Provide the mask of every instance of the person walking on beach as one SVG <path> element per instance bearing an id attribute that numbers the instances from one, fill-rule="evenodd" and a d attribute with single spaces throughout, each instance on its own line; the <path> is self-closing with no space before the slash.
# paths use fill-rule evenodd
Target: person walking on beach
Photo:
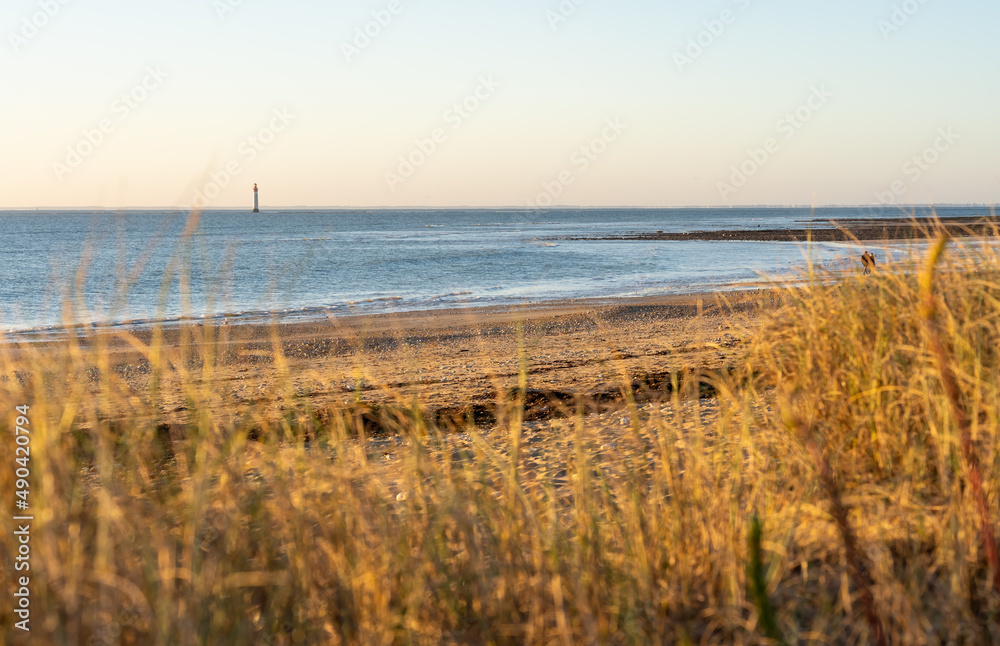
<path id="1" fill-rule="evenodd" d="M 866 250 L 861 256 L 863 267 L 863 275 L 870 275 L 874 269 L 876 263 L 874 254 Z"/>

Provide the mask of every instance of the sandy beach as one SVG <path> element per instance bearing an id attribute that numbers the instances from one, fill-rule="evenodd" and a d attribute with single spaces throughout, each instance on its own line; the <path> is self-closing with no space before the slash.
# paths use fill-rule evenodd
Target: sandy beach
<path id="1" fill-rule="evenodd" d="M 522 356 L 528 386 L 527 418 L 551 416 L 560 403 L 570 405 L 578 396 L 598 407 L 619 405 L 626 390 L 666 392 L 675 378 L 707 387 L 711 376 L 736 362 L 760 304 L 772 296 L 765 290 L 641 298 L 616 301 L 569 301 L 514 307 L 471 308 L 329 318 L 325 321 L 180 325 L 163 328 L 163 353 L 178 381 L 160 390 L 159 419 L 173 426 L 187 422 L 185 373 L 210 381 L 215 398 L 214 412 L 224 424 L 248 404 L 274 421 L 281 418 L 291 400 L 306 401 L 312 410 L 322 411 L 354 404 L 377 406 L 418 404 L 441 420 L 474 418 L 481 424 L 490 425 L 497 402 L 518 387 Z M 108 331 L 84 341 L 86 347 L 100 337 L 123 387 L 136 394 L 149 392 L 150 363 L 144 349 L 154 338 L 150 329 Z M 210 346 L 217 357 L 206 374 L 202 353 Z M 274 339 L 279 339 L 283 359 L 275 360 Z"/>

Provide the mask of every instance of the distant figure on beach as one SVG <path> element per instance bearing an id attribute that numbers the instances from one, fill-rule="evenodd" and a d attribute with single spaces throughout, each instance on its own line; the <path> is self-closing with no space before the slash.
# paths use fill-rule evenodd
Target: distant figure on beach
<path id="1" fill-rule="evenodd" d="M 863 267 L 863 275 L 870 275 L 875 268 L 876 262 L 874 254 L 866 250 L 861 256 Z"/>

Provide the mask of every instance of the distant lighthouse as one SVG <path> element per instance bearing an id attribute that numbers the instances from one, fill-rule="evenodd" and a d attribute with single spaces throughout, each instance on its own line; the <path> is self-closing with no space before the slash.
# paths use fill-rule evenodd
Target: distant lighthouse
<path id="1" fill-rule="evenodd" d="M 256 183 L 254 185 L 254 204 L 253 213 L 260 213 L 259 208 L 258 187 Z"/>

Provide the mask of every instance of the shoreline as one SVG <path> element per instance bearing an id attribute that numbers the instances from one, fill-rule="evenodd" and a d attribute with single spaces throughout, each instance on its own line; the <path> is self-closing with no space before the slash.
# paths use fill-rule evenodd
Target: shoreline
<path id="1" fill-rule="evenodd" d="M 470 303 L 450 303 L 437 307 L 418 306 L 414 309 L 363 311 L 337 307 L 312 307 L 267 311 L 263 310 L 208 315 L 124 320 L 108 322 L 84 322 L 67 325 L 60 324 L 0 330 L 0 343 L 56 343 L 75 331 L 78 336 L 97 333 L 110 334 L 121 332 L 144 334 L 158 328 L 172 334 L 183 327 L 202 327 L 212 323 L 214 328 L 258 327 L 269 328 L 276 324 L 283 329 L 311 328 L 334 321 L 338 325 L 352 326 L 365 321 L 414 321 L 461 315 L 469 317 L 492 317 L 505 322 L 526 314 L 529 318 L 548 313 L 555 314 L 583 308 L 602 308 L 622 306 L 663 306 L 695 300 L 714 300 L 717 295 L 740 295 L 772 290 L 778 285 L 762 279 L 756 281 L 724 284 L 715 289 L 694 288 L 690 291 L 681 289 L 672 290 L 668 293 L 626 296 L 594 296 L 575 298 L 559 298 L 518 302 L 478 304 Z"/>

